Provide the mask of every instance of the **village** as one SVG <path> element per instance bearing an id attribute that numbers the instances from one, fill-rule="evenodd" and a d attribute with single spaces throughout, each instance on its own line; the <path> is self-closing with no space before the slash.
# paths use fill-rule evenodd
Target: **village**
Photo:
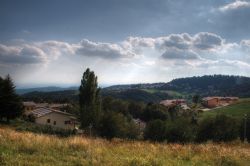
<path id="1" fill-rule="evenodd" d="M 70 106 L 70 104 L 64 103 L 65 104 L 53 103 L 36 103 L 32 101 L 25 101 L 27 102 L 23 102 L 24 108 L 24 115 L 27 117 L 32 117 L 34 118 L 34 122 L 40 125 L 47 125 L 56 128 L 58 128 L 70 130 L 74 130 L 74 129 L 78 130 L 80 126 L 80 124 L 77 118 L 73 114 L 67 113 L 64 109 L 65 107 Z M 215 108 L 227 106 L 231 104 L 235 103 L 240 99 L 237 97 L 227 97 L 213 96 L 209 96 L 211 97 L 206 97 L 202 98 L 202 103 L 201 107 L 198 108 L 198 111 L 209 111 Z M 185 99 L 172 99 L 170 100 L 162 100 L 159 104 L 163 105 L 168 108 L 178 106 L 181 110 L 186 111 L 191 110 L 190 105 Z M 133 119 L 133 120 L 136 124 L 142 130 L 146 127 L 146 123 L 140 119 L 138 117 L 137 119 Z"/>

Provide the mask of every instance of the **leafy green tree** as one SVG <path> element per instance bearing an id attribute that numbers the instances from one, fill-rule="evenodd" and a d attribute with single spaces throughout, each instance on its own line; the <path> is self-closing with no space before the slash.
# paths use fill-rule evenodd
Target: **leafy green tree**
<path id="1" fill-rule="evenodd" d="M 88 68 L 83 74 L 80 87 L 79 88 L 79 97 L 80 113 L 81 127 L 84 128 L 92 124 L 95 129 L 96 127 L 97 129 L 101 114 L 101 103 L 100 92 L 100 88 L 98 88 L 97 76 L 95 76 L 95 73 Z"/>
<path id="2" fill-rule="evenodd" d="M 197 105 L 200 101 L 201 100 L 199 95 L 197 94 L 195 94 L 192 98 L 192 102 L 196 104 Z"/>
<path id="3" fill-rule="evenodd" d="M 10 119 L 14 119 L 22 115 L 24 109 L 20 98 L 15 92 L 15 87 L 9 75 L 6 75 L 8 76 L 4 79 L 0 78 L 0 119 L 1 119 L 5 118 L 8 123 Z"/>
<path id="4" fill-rule="evenodd" d="M 141 102 L 139 102 L 131 101 L 129 104 L 128 109 L 129 113 L 135 118 L 141 118 L 143 113 L 144 107 L 145 109 L 145 104 Z"/>
<path id="5" fill-rule="evenodd" d="M 153 120 L 159 119 L 162 120 L 166 120 L 168 117 L 168 111 L 166 107 L 162 105 L 158 104 L 155 104 L 149 103 L 143 111 L 142 116 L 142 120 L 146 121 L 147 122 Z"/>
<path id="6" fill-rule="evenodd" d="M 192 124 L 190 119 L 188 118 L 179 118 L 173 121 L 168 121 L 166 124 L 166 134 L 165 136 L 167 141 L 170 142 L 177 142 L 181 143 L 190 142 L 195 140 L 196 132 L 196 126 Z"/>
<path id="7" fill-rule="evenodd" d="M 166 126 L 164 121 L 157 119 L 158 120 L 153 120 L 149 122 L 148 123 L 146 126 L 144 134 L 144 138 L 147 139 L 154 141 L 164 141 L 166 132 Z"/>
<path id="8" fill-rule="evenodd" d="M 120 138 L 133 138 L 131 139 L 137 138 L 139 134 L 139 130 L 136 126 L 133 121 L 130 120 L 125 116 L 123 114 L 111 111 L 107 111 L 109 112 L 106 112 L 101 120 L 100 124 L 99 133 L 101 136 L 110 139 L 115 137 Z"/>
<path id="9" fill-rule="evenodd" d="M 229 141 L 231 141 L 235 139 L 239 136 L 239 128 L 238 121 L 231 117 L 224 115 L 218 115 L 214 118 L 207 118 L 202 121 L 199 125 L 197 136 L 197 141 L 200 142 L 206 141 L 208 140 L 212 140 L 216 142 Z"/>

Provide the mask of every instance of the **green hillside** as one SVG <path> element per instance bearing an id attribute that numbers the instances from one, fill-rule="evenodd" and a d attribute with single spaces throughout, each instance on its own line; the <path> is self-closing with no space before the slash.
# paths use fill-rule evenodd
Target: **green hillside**
<path id="1" fill-rule="evenodd" d="M 248 98 L 244 99 L 242 99 L 238 102 L 234 104 L 227 106 L 219 108 L 214 109 L 210 111 L 204 112 L 201 115 L 201 117 L 213 117 L 217 115 L 218 114 L 225 114 L 239 119 L 244 117 L 244 114 L 250 115 L 250 99 Z"/>

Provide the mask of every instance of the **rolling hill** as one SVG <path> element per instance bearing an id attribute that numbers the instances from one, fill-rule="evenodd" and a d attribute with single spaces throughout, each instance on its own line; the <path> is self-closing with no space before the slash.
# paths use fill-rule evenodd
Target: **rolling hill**
<path id="1" fill-rule="evenodd" d="M 209 76 L 193 77 L 175 79 L 167 83 L 138 84 L 116 85 L 108 87 L 102 89 L 102 96 L 111 96 L 117 98 L 128 100 L 132 100 L 148 102 L 158 102 L 164 99 L 179 98 L 191 98 L 193 94 L 198 94 L 202 97 L 207 96 L 237 96 L 243 98 L 250 97 L 250 77 L 237 76 L 217 75 L 207 75 Z M 43 89 L 35 89 L 31 92 L 27 93 L 22 93 L 22 97 L 26 100 L 27 99 L 38 98 L 56 100 L 77 100 L 77 86 L 72 89 L 63 89 L 59 90 L 56 87 L 53 91 L 49 87 L 49 92 Z M 31 91 L 31 89 L 25 91 Z M 23 92 L 26 90 L 21 90 Z"/>

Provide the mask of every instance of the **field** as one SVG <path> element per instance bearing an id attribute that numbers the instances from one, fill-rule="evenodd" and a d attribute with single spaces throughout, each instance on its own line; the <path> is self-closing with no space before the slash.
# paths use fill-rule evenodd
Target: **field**
<path id="1" fill-rule="evenodd" d="M 244 114 L 248 114 L 246 115 L 250 116 L 250 99 L 248 98 L 246 99 L 240 99 L 240 101 L 234 104 L 227 106 L 219 108 L 214 109 L 210 111 L 205 112 L 201 114 L 201 117 L 213 117 L 217 115 L 218 114 L 226 114 L 226 115 L 241 119 L 244 117 Z"/>
<path id="2" fill-rule="evenodd" d="M 0 126 L 0 166 L 11 166 L 15 165 L 24 166 L 50 165 L 57 166 L 57 165 L 61 166 L 102 165 L 115 165 L 134 166 L 141 165 L 145 166 L 154 165 L 200 165 L 248 165 L 250 162 L 250 144 L 243 144 L 238 141 L 226 144 L 216 144 L 212 143 L 200 144 L 189 144 L 185 145 L 177 144 L 154 143 L 138 141 L 114 140 L 110 141 L 94 138 L 93 139 L 77 136 L 65 138 L 61 138 L 54 136 L 43 135 L 26 132 L 18 132 L 8 127 Z"/>

